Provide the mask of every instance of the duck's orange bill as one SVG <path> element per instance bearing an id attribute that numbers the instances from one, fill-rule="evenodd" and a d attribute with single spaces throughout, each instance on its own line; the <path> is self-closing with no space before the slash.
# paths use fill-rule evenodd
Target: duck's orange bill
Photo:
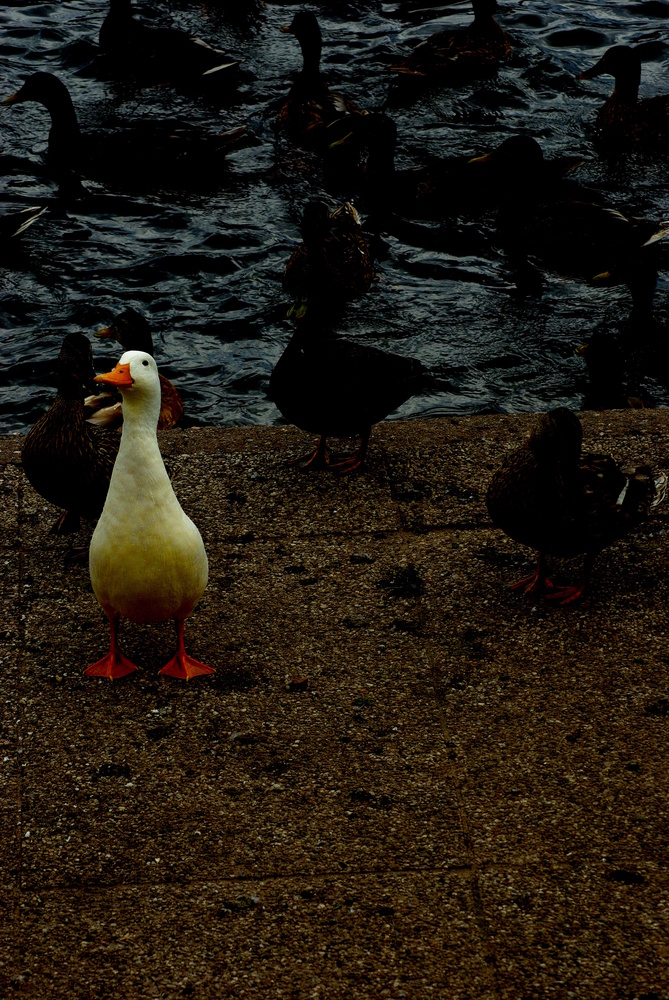
<path id="1" fill-rule="evenodd" d="M 492 157 L 492 153 L 488 153 L 483 155 L 469 159 L 468 164 L 479 163 L 488 163 Z"/>
<path id="2" fill-rule="evenodd" d="M 130 363 L 122 364 L 119 362 L 113 371 L 101 374 L 95 376 L 95 381 L 118 386 L 128 386 L 132 385 L 134 381 L 130 374 Z"/>

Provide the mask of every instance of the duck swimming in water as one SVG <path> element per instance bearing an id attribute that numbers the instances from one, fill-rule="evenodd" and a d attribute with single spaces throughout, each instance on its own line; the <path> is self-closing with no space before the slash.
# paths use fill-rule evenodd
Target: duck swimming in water
<path id="1" fill-rule="evenodd" d="M 669 95 L 660 95 L 639 100 L 638 95 L 641 77 L 641 61 L 638 51 L 627 45 L 618 45 L 609 48 L 594 66 L 580 74 L 579 79 L 587 80 L 603 75 L 612 75 L 615 80 L 614 91 L 597 113 L 596 122 L 603 139 L 653 145 L 667 145 L 669 141 Z"/>
<path id="2" fill-rule="evenodd" d="M 486 502 L 493 524 L 514 540 L 538 550 L 537 570 L 531 577 L 519 581 L 512 586 L 563 605 L 581 598 L 585 592 L 594 559 L 603 549 L 632 530 L 654 512 L 665 497 L 668 477 L 647 468 L 623 469 L 611 457 L 599 454 L 581 456 L 582 430 L 579 419 L 568 409 L 561 407 L 542 415 L 527 441 L 508 456 L 494 476 L 487 493 Z M 546 555 L 568 558 L 581 554 L 585 556 L 584 575 L 578 586 L 556 587 L 547 577 Z"/>
<path id="3" fill-rule="evenodd" d="M 353 119 L 351 123 L 352 131 L 359 145 L 367 149 L 367 157 L 362 170 L 362 188 L 366 204 L 375 215 L 395 212 L 411 216 L 424 217 L 460 211 L 469 204 L 472 193 L 470 182 L 475 182 L 474 172 L 468 169 L 468 157 L 443 158 L 425 166 L 399 169 L 395 165 L 395 153 L 397 142 L 397 128 L 395 123 L 386 113 L 375 112 Z"/>
<path id="4" fill-rule="evenodd" d="M 475 213 L 494 207 L 507 200 L 510 180 L 505 171 L 516 172 L 520 163 L 531 176 L 522 181 L 533 190 L 541 188 L 545 195 L 555 192 L 564 185 L 564 176 L 583 162 L 581 157 L 565 156 L 546 159 L 537 141 L 528 136 L 520 135 L 509 137 L 497 150 L 479 157 L 461 156 L 436 159 L 424 166 L 397 170 L 394 162 L 398 128 L 386 113 L 371 113 L 357 119 L 354 125 L 361 146 L 366 147 L 368 154 L 362 172 L 363 189 L 366 202 L 374 212 L 395 212 L 415 217 L 433 217 L 441 215 Z M 491 161 L 491 170 L 478 167 L 486 161 Z"/>
<path id="5" fill-rule="evenodd" d="M 472 79 L 493 75 L 501 63 L 507 60 L 511 53 L 511 46 L 505 32 L 493 17 L 498 7 L 496 0 L 472 0 L 475 20 L 466 28 L 445 30 L 435 33 L 417 45 L 410 55 L 400 62 L 391 66 L 390 70 L 404 78 L 446 84 L 457 84 Z"/>
<path id="6" fill-rule="evenodd" d="M 301 226 L 303 242 L 290 257 L 284 273 L 284 287 L 296 300 L 289 314 L 300 320 L 309 308 L 326 314 L 340 309 L 346 301 L 361 296 L 369 287 L 375 274 L 372 256 L 363 236 L 359 217 L 353 205 L 347 202 L 330 214 L 324 201 L 311 201 L 305 208 Z"/>
<path id="7" fill-rule="evenodd" d="M 185 84 L 199 82 L 230 80 L 235 74 L 240 64 L 239 60 L 231 60 L 223 53 L 200 39 L 174 27 L 155 27 L 139 21 L 133 14 L 131 0 L 110 0 L 110 8 L 100 29 L 99 40 L 101 49 L 107 53 L 121 69 L 143 80 L 165 83 Z"/>
<path id="8" fill-rule="evenodd" d="M 81 516 L 93 519 L 99 517 L 105 501 L 118 446 L 117 436 L 99 433 L 86 422 L 84 411 L 84 397 L 87 389 L 92 388 L 95 372 L 93 365 L 91 344 L 82 333 L 70 333 L 65 337 L 58 358 L 57 371 L 58 393 L 52 406 L 35 424 L 26 437 L 21 454 L 24 471 L 33 488 L 48 501 L 65 510 L 51 529 L 53 533 L 62 534 L 78 531 Z"/>
<path id="9" fill-rule="evenodd" d="M 127 308 L 115 318 L 111 325 L 98 330 L 95 334 L 96 338 L 114 338 L 126 351 L 139 350 L 154 356 L 153 342 L 149 325 L 145 318 L 133 308 Z M 85 404 L 88 422 L 95 426 L 102 427 L 121 424 L 123 418 L 120 393 L 105 393 L 101 395 L 86 397 Z M 160 373 L 161 406 L 158 424 L 158 430 L 170 429 L 176 425 L 183 415 L 184 409 L 180 395 L 172 383 Z"/>
<path id="10" fill-rule="evenodd" d="M 498 230 L 502 242 L 513 258 L 519 260 L 534 256 L 542 265 L 562 275 L 588 279 L 615 268 L 620 271 L 656 269 L 658 244 L 669 235 L 669 223 L 632 217 L 594 200 L 598 195 L 561 178 L 559 161 L 557 173 L 545 170 L 542 148 L 532 137 L 520 136 L 508 139 L 492 152 L 469 162 L 486 175 L 481 181 L 490 189 L 498 188 Z"/>
<path id="11" fill-rule="evenodd" d="M 363 114 L 351 99 L 331 91 L 320 69 L 322 38 L 318 22 L 314 14 L 308 11 L 298 11 L 289 25 L 284 26 L 281 30 L 296 37 L 301 47 L 303 58 L 303 67 L 292 86 L 279 114 L 279 122 L 296 143 L 317 147 L 327 145 L 341 137 L 332 130 L 333 124 L 342 121 L 342 133 L 347 131 L 345 123 L 350 117 Z"/>
<path id="12" fill-rule="evenodd" d="M 47 159 L 48 166 L 62 184 L 80 176 L 127 188 L 160 187 L 208 188 L 220 184 L 225 155 L 246 133 L 245 126 L 218 134 L 203 133 L 190 125 L 173 121 L 138 122 L 110 132 L 81 132 L 73 104 L 66 86 L 54 74 L 39 72 L 29 76 L 19 91 L 2 101 L 5 106 L 31 101 L 46 107 L 51 119 Z"/>
<path id="13" fill-rule="evenodd" d="M 111 636 L 109 653 L 84 671 L 87 676 L 119 678 L 138 668 L 119 652 L 117 639 L 118 623 L 121 616 L 136 622 L 151 623 L 174 619 L 177 627 L 177 652 L 159 673 L 186 680 L 214 670 L 187 655 L 183 639 L 184 623 L 197 604 L 207 585 L 208 563 L 203 541 L 197 528 L 183 511 L 174 493 L 160 454 L 156 433 L 160 404 L 160 386 L 156 363 L 148 353 L 132 351 L 124 353 L 114 371 L 95 377 L 98 382 L 118 387 L 123 396 L 124 419 L 121 441 L 105 504 L 90 544 L 89 563 L 91 582 L 97 599 L 109 619 Z"/>

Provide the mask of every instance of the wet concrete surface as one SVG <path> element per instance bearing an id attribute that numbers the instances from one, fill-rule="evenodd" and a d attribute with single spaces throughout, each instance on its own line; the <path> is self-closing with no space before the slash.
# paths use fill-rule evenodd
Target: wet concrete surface
<path id="1" fill-rule="evenodd" d="M 27 485 L 19 465 L 20 437 L 0 438 L 0 592 L 3 604 L 0 727 L 0 997 L 407 998 L 608 998 L 660 1000 L 669 996 L 669 654 L 667 650 L 666 514 L 599 556 L 588 597 L 569 608 L 547 606 L 508 590 L 508 584 L 530 570 L 533 554 L 491 528 L 483 499 L 492 470 L 533 424 L 530 415 L 387 423 L 374 429 L 367 471 L 348 478 L 287 465 L 311 443 L 292 428 L 196 429 L 164 433 L 160 441 L 179 499 L 202 531 L 210 559 L 210 585 L 186 628 L 187 647 L 217 673 L 186 684 L 157 676 L 173 649 L 173 627 L 122 625 L 122 648 L 141 671 L 116 683 L 84 679 L 82 669 L 107 649 L 107 625 L 91 590 L 86 566 L 66 558 L 74 544 L 86 545 L 91 526 L 65 540 L 47 533 L 56 513 Z M 669 469 L 669 415 L 661 410 L 584 414 L 585 448 Z M 575 580 L 578 560 L 557 567 L 557 580 Z"/>

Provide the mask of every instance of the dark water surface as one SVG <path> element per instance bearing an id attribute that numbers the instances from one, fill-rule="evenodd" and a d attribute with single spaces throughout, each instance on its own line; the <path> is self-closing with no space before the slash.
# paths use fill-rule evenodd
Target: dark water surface
<path id="1" fill-rule="evenodd" d="M 159 367 L 180 387 L 189 415 L 205 424 L 274 423 L 281 417 L 265 395 L 268 378 L 292 331 L 281 286 L 282 269 L 299 238 L 299 220 L 307 197 L 322 194 L 316 169 L 307 169 L 275 134 L 275 115 L 302 61 L 296 39 L 277 30 L 291 19 L 297 4 L 136 3 L 136 13 L 157 23 L 174 23 L 243 58 L 247 77 L 225 106 L 164 87 L 131 88 L 108 79 L 96 39 L 109 4 L 89 0 L 54 3 L 16 3 L 0 7 L 0 98 L 15 92 L 26 75 L 39 69 L 56 73 L 69 87 L 84 130 L 139 116 L 178 116 L 216 132 L 246 122 L 259 143 L 231 154 L 229 174 L 215 195 L 119 194 L 87 181 L 93 200 L 57 208 L 57 186 L 37 171 L 47 143 L 48 114 L 35 103 L 0 110 L 0 152 L 26 161 L 1 179 L 0 211 L 48 202 L 55 207 L 27 232 L 9 260 L 0 262 L 0 433 L 27 429 L 51 399 L 53 361 L 66 331 L 94 331 L 129 304 L 143 312 L 152 324 Z M 555 403 L 579 407 L 587 381 L 583 363 L 573 350 L 600 325 L 613 328 L 630 310 L 626 288 L 600 289 L 548 275 L 541 299 L 520 299 L 490 223 L 464 220 L 405 224 L 385 237 L 378 278 L 365 298 L 349 305 L 339 329 L 368 343 L 417 357 L 455 387 L 454 395 L 411 400 L 399 415 L 542 409 Z M 432 89 L 413 105 L 388 108 L 399 126 L 398 167 L 425 162 L 430 156 L 479 153 L 519 130 L 530 131 L 549 153 L 574 153 L 586 158 L 576 177 L 603 190 L 612 205 L 654 218 L 669 219 L 668 158 L 638 153 L 613 163 L 601 160 L 593 145 L 594 114 L 613 87 L 610 77 L 582 83 L 575 78 L 613 43 L 645 44 L 641 97 L 669 91 L 668 2 L 504 2 L 497 16 L 514 41 L 513 61 L 495 79 L 454 89 Z M 438 6 L 426 2 L 313 4 L 324 35 L 322 67 L 330 84 L 368 109 L 384 107 L 389 91 L 388 59 L 439 28 L 471 21 L 470 5 Z M 95 341 L 96 369 L 108 370 L 121 354 L 117 344 Z M 656 298 L 657 317 L 666 322 L 668 281 L 662 274 Z M 649 385 L 656 402 L 669 403 L 667 388 Z"/>

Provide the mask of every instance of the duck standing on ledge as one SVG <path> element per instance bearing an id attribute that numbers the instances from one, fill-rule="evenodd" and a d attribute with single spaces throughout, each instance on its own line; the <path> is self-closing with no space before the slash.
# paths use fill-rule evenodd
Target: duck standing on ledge
<path id="1" fill-rule="evenodd" d="M 638 51 L 629 46 L 619 45 L 609 48 L 594 66 L 580 74 L 579 79 L 587 80 L 603 75 L 612 75 L 615 80 L 614 91 L 597 113 L 596 123 L 604 139 L 615 141 L 619 140 L 656 145 L 666 145 L 669 141 L 669 94 L 638 100 L 638 93 L 641 77 L 641 61 Z"/>
<path id="2" fill-rule="evenodd" d="M 21 454 L 24 471 L 33 488 L 48 501 L 65 510 L 50 530 L 55 534 L 65 534 L 79 530 L 80 516 L 93 519 L 99 517 L 104 505 L 118 447 L 116 435 L 105 435 L 96 431 L 86 422 L 83 403 L 86 390 L 93 387 L 94 373 L 91 344 L 82 333 L 70 333 L 65 337 L 59 354 L 57 371 L 58 393 L 52 406 L 35 424 L 26 437 Z"/>
<path id="3" fill-rule="evenodd" d="M 111 641 L 109 653 L 84 671 L 87 676 L 118 678 L 138 668 L 119 652 L 117 638 L 119 617 L 142 623 L 160 622 L 173 618 L 177 626 L 177 652 L 159 673 L 188 680 L 197 675 L 212 673 L 213 669 L 190 657 L 185 650 L 183 636 L 184 624 L 205 590 L 208 578 L 208 561 L 200 533 L 179 505 L 163 463 L 157 440 L 156 430 L 160 408 L 160 386 L 156 363 L 148 353 L 132 351 L 124 353 L 114 371 L 96 377 L 96 381 L 116 386 L 122 392 L 124 415 L 122 438 L 105 505 L 90 543 L 89 566 L 93 590 L 110 623 Z"/>
<path id="4" fill-rule="evenodd" d="M 345 302 L 365 294 L 375 275 L 372 256 L 363 236 L 359 216 L 353 205 L 347 202 L 330 214 L 324 202 L 315 200 L 306 204 L 301 225 L 303 242 L 292 254 L 286 266 L 283 282 L 285 288 L 296 300 L 289 313 L 301 320 L 310 306 L 323 314 L 340 310 Z"/>
<path id="5" fill-rule="evenodd" d="M 286 420 L 307 432 L 320 435 L 318 446 L 313 452 L 298 460 L 306 468 L 330 468 L 344 473 L 360 469 L 365 459 L 372 425 L 382 420 L 413 396 L 426 392 L 443 392 L 449 387 L 432 377 L 422 364 L 416 360 L 339 338 L 327 330 L 319 328 L 307 318 L 291 339 L 270 377 L 268 396 L 276 405 Z M 362 438 L 357 455 L 337 463 L 330 463 L 325 441 L 330 436 Z"/>
<path id="6" fill-rule="evenodd" d="M 133 16 L 131 0 L 110 0 L 110 8 L 101 27 L 99 37 L 100 47 L 112 57 L 117 65 L 140 79 L 151 81 L 184 84 L 198 82 L 230 80 L 240 65 L 239 60 L 231 60 L 222 52 L 200 39 L 174 27 L 155 27 L 142 23 Z"/>
<path id="7" fill-rule="evenodd" d="M 406 59 L 390 67 L 393 73 L 419 81 L 453 84 L 494 74 L 501 63 L 510 57 L 511 47 L 506 34 L 493 16 L 497 9 L 496 0 L 473 0 L 474 21 L 466 28 L 446 30 L 435 33 L 419 44 Z"/>
<path id="8" fill-rule="evenodd" d="M 58 181 L 67 181 L 78 175 L 127 188 L 171 186 L 201 188 L 215 187 L 221 180 L 225 155 L 247 133 L 244 126 L 218 134 L 204 133 L 189 125 L 172 120 L 136 122 L 113 131 L 82 133 L 71 98 L 66 86 L 54 74 L 39 72 L 29 76 L 19 91 L 0 102 L 9 105 L 32 101 L 44 106 L 51 116 L 47 160 Z"/>
<path id="9" fill-rule="evenodd" d="M 114 338 L 126 351 L 135 350 L 154 355 L 153 342 L 149 325 L 145 318 L 133 308 L 127 308 L 115 318 L 111 325 L 95 332 L 95 338 Z M 85 401 L 88 422 L 99 427 L 121 424 L 123 417 L 119 393 L 106 393 L 101 395 L 87 397 Z M 159 373 L 161 393 L 161 407 L 157 430 L 172 429 L 183 416 L 184 408 L 179 392 L 168 379 Z"/>
<path id="10" fill-rule="evenodd" d="M 351 99 L 331 91 L 320 70 L 322 38 L 318 21 L 313 13 L 306 11 L 296 13 L 290 25 L 284 26 L 281 31 L 295 35 L 300 45 L 303 56 L 303 67 L 292 86 L 279 115 L 279 122 L 297 143 L 310 146 L 327 145 L 340 137 L 327 128 L 334 123 L 363 113 Z"/>
<path id="11" fill-rule="evenodd" d="M 561 604 L 568 604 L 582 597 L 585 592 L 594 559 L 598 553 L 645 520 L 665 498 L 667 476 L 659 473 L 654 476 L 649 468 L 622 469 L 611 457 L 599 454 L 581 455 L 582 429 L 578 417 L 562 406 L 542 415 L 527 442 L 512 452 L 494 476 L 487 493 L 486 502 L 493 524 L 514 540 L 539 550 L 536 573 L 514 584 L 513 589 L 523 587 L 526 594 L 536 594 Z M 584 577 L 578 586 L 557 587 L 547 578 L 546 554 L 565 558 L 585 554 Z"/>

